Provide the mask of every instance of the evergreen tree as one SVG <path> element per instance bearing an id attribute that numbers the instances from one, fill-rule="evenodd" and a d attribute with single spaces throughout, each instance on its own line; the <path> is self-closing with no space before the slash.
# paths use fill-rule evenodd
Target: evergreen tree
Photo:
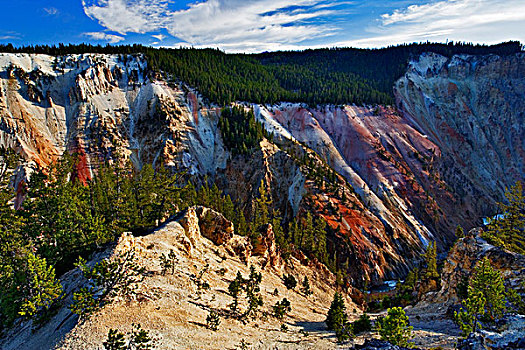
<path id="1" fill-rule="evenodd" d="M 484 318 L 492 322 L 497 317 L 501 316 L 505 308 L 505 289 L 502 276 L 500 272 L 493 269 L 489 259 L 485 257 L 480 265 L 475 268 L 474 275 L 467 290 L 467 299 L 462 301 L 462 307 L 459 312 L 455 312 L 455 320 L 461 329 L 464 337 L 466 337 L 471 333 L 482 327 L 478 320 Z"/>
<path id="2" fill-rule="evenodd" d="M 86 288 L 82 288 L 73 294 L 73 304 L 69 306 L 73 313 L 83 316 L 87 316 L 119 296 L 129 298 L 135 295 L 137 289 L 143 279 L 144 273 L 144 269 L 137 264 L 135 260 L 135 252 L 131 249 L 109 259 L 105 259 L 96 264 L 91 268 L 86 265 L 86 261 L 80 258 L 76 265 L 82 272 L 85 278 L 92 281 L 92 286 Z"/>
<path id="3" fill-rule="evenodd" d="M 428 246 L 425 254 L 425 258 L 426 266 L 425 275 L 427 279 L 435 279 L 439 278 L 439 274 L 437 270 L 437 253 L 436 246 L 435 242 L 431 242 Z"/>
<path id="4" fill-rule="evenodd" d="M 309 296 L 312 294 L 311 288 L 310 287 L 309 280 L 307 276 L 305 276 L 302 283 L 301 290 L 304 295 Z"/>
<path id="5" fill-rule="evenodd" d="M 286 314 L 287 313 L 291 311 L 291 305 L 289 301 L 285 298 L 284 297 L 282 301 L 275 302 L 277 303 L 273 306 L 273 308 L 274 316 L 279 319 L 283 319 L 283 318 Z"/>
<path id="6" fill-rule="evenodd" d="M 284 284 L 286 287 L 286 288 L 290 290 L 295 288 L 297 285 L 297 281 L 295 277 L 291 274 L 289 275 L 284 275 L 283 280 Z"/>
<path id="7" fill-rule="evenodd" d="M 315 254 L 318 260 L 326 265 L 328 262 L 328 254 L 326 244 L 326 222 L 321 216 L 315 220 L 314 235 L 316 242 L 316 249 Z"/>
<path id="8" fill-rule="evenodd" d="M 410 347 L 414 344 L 409 342 L 409 341 L 412 336 L 412 331 L 413 327 L 409 325 L 409 320 L 404 311 L 401 307 L 394 307 L 387 310 L 387 315 L 377 323 L 377 330 L 382 340 L 387 341 L 394 345 L 405 347 Z"/>
<path id="9" fill-rule="evenodd" d="M 351 327 L 348 321 L 345 304 L 342 296 L 339 292 L 335 292 L 334 297 L 327 315 L 325 322 L 329 330 L 332 330 L 336 332 L 336 335 L 339 341 L 342 341 L 349 338 L 351 331 Z"/>
<path id="10" fill-rule="evenodd" d="M 244 279 L 239 271 L 238 270 L 236 277 L 233 281 L 230 282 L 228 289 L 229 294 L 233 297 L 233 301 L 230 305 L 230 310 L 231 308 L 232 312 L 236 313 L 238 309 L 238 300 L 241 289 L 244 282 Z"/>
<path id="11" fill-rule="evenodd" d="M 48 265 L 45 259 L 38 256 L 32 253 L 27 254 L 15 260 L 9 271 L 9 274 L 2 276 L 2 288 L 3 292 L 0 296 L 0 305 L 2 313 L 5 317 L 5 324 L 9 325 L 17 316 L 31 317 L 48 310 L 54 302 L 58 300 L 62 294 L 62 287 L 55 276 L 55 271 L 53 267 Z"/>
<path id="12" fill-rule="evenodd" d="M 220 324 L 220 317 L 217 312 L 211 310 L 206 319 L 207 328 L 214 331 L 217 331 Z"/>
<path id="13" fill-rule="evenodd" d="M 478 330 L 481 326 L 479 322 L 479 317 L 484 314 L 485 304 L 486 302 L 482 292 L 480 291 L 476 291 L 472 286 L 468 286 L 468 295 L 467 299 L 462 301 L 462 305 L 466 308 L 464 309 L 462 308 L 458 311 L 454 311 L 454 318 L 456 322 L 460 328 L 464 337 L 468 337 L 469 334 Z"/>
<path id="14" fill-rule="evenodd" d="M 497 270 L 493 269 L 490 261 L 486 256 L 476 269 L 475 267 L 474 276 L 470 282 L 474 292 L 478 291 L 482 293 L 485 301 L 485 312 L 491 322 L 496 318 L 502 316 L 503 312 L 505 309 L 505 289 L 502 274 Z"/>
<path id="15" fill-rule="evenodd" d="M 107 340 L 103 344 L 105 350 L 150 350 L 154 349 L 155 341 L 149 334 L 149 332 L 145 330 L 138 324 L 132 324 L 132 330 L 127 333 L 127 341 L 124 334 L 115 329 L 109 329 L 108 334 Z"/>
<path id="16" fill-rule="evenodd" d="M 525 194 L 522 183 L 518 181 L 515 185 L 505 191 L 505 196 L 508 203 L 499 203 L 500 216 L 492 220 L 483 232 L 482 237 L 492 244 L 508 249 L 521 254 L 525 254 Z"/>

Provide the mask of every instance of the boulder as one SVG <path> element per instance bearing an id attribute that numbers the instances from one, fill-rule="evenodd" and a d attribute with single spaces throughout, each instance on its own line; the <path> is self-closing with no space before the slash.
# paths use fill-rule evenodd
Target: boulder
<path id="1" fill-rule="evenodd" d="M 268 267 L 279 268 L 282 264 L 282 260 L 275 241 L 275 235 L 271 224 L 266 224 L 268 225 L 264 225 L 260 231 L 260 238 L 254 248 L 252 253 L 254 256 L 258 256 L 262 257 L 261 262 L 261 267 Z"/>
<path id="2" fill-rule="evenodd" d="M 361 345 L 356 345 L 351 349 L 358 350 L 408 350 L 409 348 L 394 345 L 388 342 L 376 339 L 368 339 Z M 418 348 L 410 348 L 412 350 L 418 350 Z"/>
<path id="3" fill-rule="evenodd" d="M 194 210 L 198 218 L 198 223 L 202 236 L 207 238 L 217 245 L 222 245 L 228 242 L 233 236 L 234 230 L 234 226 L 232 222 L 228 220 L 221 214 L 211 209 L 200 206 L 196 206 Z"/>

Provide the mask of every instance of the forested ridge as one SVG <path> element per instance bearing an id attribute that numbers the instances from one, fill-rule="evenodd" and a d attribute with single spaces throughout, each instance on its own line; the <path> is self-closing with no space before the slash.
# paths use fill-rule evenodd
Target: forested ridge
<path id="1" fill-rule="evenodd" d="M 37 168 L 33 173 L 26 189 L 25 198 L 21 208 L 16 211 L 11 202 L 15 194 L 10 181 L 21 160 L 13 151 L 0 148 L 0 217 L 0 288 L 5 292 L 0 295 L 0 333 L 20 316 L 35 319 L 37 323 L 45 320 L 61 300 L 62 292 L 58 277 L 75 266 L 75 262 L 79 257 L 87 258 L 94 252 L 102 250 L 115 241 L 125 232 L 141 235 L 151 231 L 172 216 L 191 206 L 200 205 L 214 209 L 234 223 L 236 233 L 248 237 L 254 245 L 258 244 L 261 231 L 268 222 L 273 225 L 276 241 L 285 256 L 289 254 L 290 244 L 296 243 L 299 248 L 316 257 L 336 271 L 336 263 L 330 261 L 326 246 L 328 229 L 322 219 L 313 220 L 311 214 L 304 220 L 296 219 L 288 231 L 278 210 L 274 210 L 268 191 L 261 182 L 258 195 L 251 208 L 244 208 L 241 203 L 235 203 L 214 184 L 210 186 L 206 179 L 200 187 L 195 187 L 185 173 L 172 173 L 162 166 L 155 168 L 148 163 L 138 171 L 131 164 L 117 157 L 112 163 L 102 164 L 92 179 L 83 181 L 75 176 L 79 160 L 76 154 L 70 155 L 66 153 L 59 161 L 47 168 Z M 238 109 L 224 111 L 242 119 L 249 116 L 253 122 L 253 112 L 246 113 Z M 259 128 L 254 126 L 251 130 L 256 133 Z"/>
<path id="2" fill-rule="evenodd" d="M 408 44 L 380 49 L 365 49 L 341 48 L 280 52 L 270 52 L 258 54 L 227 54 L 217 49 L 202 49 L 186 48 L 172 49 L 162 48 L 158 49 L 141 45 L 97 46 L 84 44 L 74 45 L 14 47 L 10 45 L 0 45 L 0 52 L 15 52 L 38 53 L 53 55 L 92 53 L 121 54 L 144 53 L 147 57 L 151 68 L 169 73 L 174 80 L 183 82 L 198 89 L 208 101 L 224 106 L 236 101 L 243 101 L 264 104 L 272 104 L 283 101 L 313 104 L 393 104 L 392 84 L 405 72 L 408 61 L 424 52 L 433 52 L 449 57 L 455 54 L 489 54 L 508 55 L 523 51 L 521 43 L 514 41 L 494 45 L 476 45 L 469 43 L 454 43 L 442 44 L 434 43 Z"/>

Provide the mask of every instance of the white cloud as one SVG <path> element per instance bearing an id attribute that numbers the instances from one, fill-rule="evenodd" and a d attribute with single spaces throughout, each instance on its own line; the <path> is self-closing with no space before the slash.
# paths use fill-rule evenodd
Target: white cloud
<path id="1" fill-rule="evenodd" d="M 360 39 L 347 41 L 339 44 L 347 46 L 370 47 L 377 47 L 408 42 L 431 41 L 442 41 L 449 40 L 491 44 L 507 40 L 519 40 L 525 43 L 525 0 L 442 0 L 421 5 L 412 5 L 381 16 L 379 25 L 368 27 L 370 35 Z"/>
<path id="2" fill-rule="evenodd" d="M 0 40 L 17 40 L 22 38 L 22 35 L 19 33 L 12 31 L 9 31 L 5 32 L 0 32 Z"/>
<path id="3" fill-rule="evenodd" d="M 59 10 L 58 9 L 53 7 L 48 7 L 50 8 L 43 8 L 44 11 L 47 15 L 54 16 L 59 14 Z"/>
<path id="4" fill-rule="evenodd" d="M 82 35 L 90 37 L 95 40 L 107 41 L 110 43 L 116 43 L 121 41 L 124 40 L 124 37 L 118 35 L 110 34 L 102 32 L 87 32 Z"/>
<path id="5" fill-rule="evenodd" d="M 144 33 L 157 30 L 163 26 L 169 11 L 167 6 L 168 2 L 165 0 L 82 0 L 83 7 L 86 15 L 93 19 L 98 21 L 103 27 L 121 34 L 125 34 L 130 32 L 139 33 Z"/>
<path id="6" fill-rule="evenodd" d="M 329 21 L 336 16 L 340 18 L 345 11 L 355 11 L 370 7 L 380 8 L 377 3 L 364 5 L 362 1 L 290 0 L 206 0 L 191 4 L 184 10 L 171 11 L 169 7 L 170 0 L 82 0 L 85 13 L 108 30 L 122 34 L 133 33 L 150 33 L 166 30 L 170 35 L 179 39 L 189 46 L 200 47 L 218 47 L 230 52 L 255 52 L 269 50 L 286 50 L 334 46 L 379 47 L 409 42 L 450 40 L 495 43 L 507 40 L 525 40 L 525 0 L 427 0 L 380 15 L 365 28 L 354 28 L 342 22 Z M 151 35 L 160 46 L 164 40 L 165 34 Z M 356 9 L 347 7 L 356 3 Z M 315 39 L 316 45 L 307 44 Z M 346 5 L 342 11 L 340 5 Z M 344 35 L 350 40 L 343 40 Z"/>
<path id="7" fill-rule="evenodd" d="M 159 41 L 163 41 L 166 37 L 166 36 L 162 34 L 157 34 L 159 35 L 152 35 L 152 37 L 157 39 Z"/>
<path id="8" fill-rule="evenodd" d="M 191 4 L 186 10 L 170 11 L 167 0 L 83 0 L 84 11 L 90 17 L 96 20 L 107 29 L 121 34 L 150 32 L 165 29 L 169 34 L 195 46 L 219 47 L 232 51 L 258 51 L 286 47 L 308 39 L 324 37 L 335 33 L 336 27 L 326 24 L 314 24 L 311 20 L 336 14 L 335 6 L 344 2 L 336 1 L 330 4 L 320 0 L 210 0 Z M 286 9 L 293 6 L 294 10 Z M 160 41 L 164 40 L 154 35 Z"/>

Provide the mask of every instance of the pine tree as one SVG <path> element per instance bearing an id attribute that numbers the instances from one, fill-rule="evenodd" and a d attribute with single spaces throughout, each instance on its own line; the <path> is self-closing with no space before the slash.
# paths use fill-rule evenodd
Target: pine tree
<path id="1" fill-rule="evenodd" d="M 326 244 L 326 221 L 322 217 L 318 217 L 320 218 L 316 219 L 314 230 L 314 234 L 317 244 L 315 253 L 318 260 L 325 264 L 329 263 L 328 262 L 328 256 Z"/>
<path id="2" fill-rule="evenodd" d="M 327 328 L 336 332 L 336 335 L 339 341 L 342 341 L 349 338 L 351 331 L 351 327 L 348 321 L 345 304 L 342 296 L 339 292 L 335 292 L 334 297 L 327 315 L 325 322 L 327 324 Z"/>
<path id="3" fill-rule="evenodd" d="M 18 315 L 30 318 L 38 313 L 47 311 L 55 301 L 59 299 L 62 294 L 63 289 L 56 277 L 54 268 L 48 265 L 45 259 L 38 256 L 32 253 L 28 254 L 17 260 L 12 270 L 11 280 L 3 286 L 2 308 L 8 318 L 8 321 L 12 321 Z M 10 306 L 5 304 L 10 302 Z"/>
<path id="4" fill-rule="evenodd" d="M 233 297 L 233 301 L 231 305 L 230 303 L 230 308 L 232 312 L 236 313 L 238 310 L 238 301 L 239 295 L 241 291 L 242 286 L 244 283 L 244 279 L 239 271 L 238 271 L 235 279 L 230 282 L 228 289 L 229 294 Z"/>
<path id="5" fill-rule="evenodd" d="M 474 275 L 471 281 L 471 285 L 474 291 L 479 291 L 482 293 L 485 300 L 485 312 L 491 322 L 496 318 L 500 317 L 505 309 L 505 290 L 503 278 L 501 274 L 498 270 L 493 269 L 490 261 L 486 256 L 475 270 Z"/>
<path id="6" fill-rule="evenodd" d="M 437 250 L 435 242 L 431 242 L 428 246 L 425 254 L 425 258 L 426 266 L 425 275 L 427 279 L 434 279 L 439 278 L 439 274 L 437 270 Z"/>
<path id="7" fill-rule="evenodd" d="M 408 342 L 412 336 L 413 327 L 409 325 L 409 320 L 404 311 L 401 307 L 394 307 L 387 310 L 387 315 L 377 323 L 377 330 L 382 340 L 387 341 L 394 345 L 405 347 L 411 347 L 413 343 Z"/>
<path id="8" fill-rule="evenodd" d="M 492 220 L 483 232 L 482 237 L 492 244 L 508 249 L 521 254 L 525 254 L 525 194 L 522 183 L 518 181 L 515 185 L 505 190 L 505 196 L 508 203 L 499 203 L 499 209 L 501 216 Z"/>
<path id="9" fill-rule="evenodd" d="M 286 288 L 290 290 L 295 288 L 297 285 L 297 281 L 295 277 L 291 274 L 289 275 L 284 275 L 283 278 L 284 286 L 285 284 Z"/>
<path id="10" fill-rule="evenodd" d="M 454 311 L 454 318 L 456 322 L 460 328 L 464 337 L 468 337 L 469 334 L 477 331 L 478 328 L 480 328 L 479 317 L 484 314 L 486 300 L 485 299 L 482 292 L 478 290 L 475 290 L 472 286 L 468 286 L 468 295 L 467 299 L 462 301 L 462 305 L 465 309 L 462 308 L 458 311 Z"/>
<path id="11" fill-rule="evenodd" d="M 248 228 L 244 214 L 242 209 L 241 208 L 239 215 L 239 217 L 238 222 L 236 226 L 237 230 L 237 234 L 242 235 L 240 236 L 245 236 L 247 233 Z"/>
<path id="12" fill-rule="evenodd" d="M 216 331 L 218 330 L 220 323 L 220 317 L 217 312 L 211 310 L 206 319 L 207 328 L 211 330 Z"/>
<path id="13" fill-rule="evenodd" d="M 271 201 L 269 197 L 265 188 L 263 180 L 261 180 L 260 185 L 258 191 L 260 196 L 256 200 L 254 218 L 255 229 L 257 229 L 261 226 L 269 223 L 269 208 L 271 204 Z"/>
<path id="14" fill-rule="evenodd" d="M 302 283 L 301 290 L 304 295 L 309 296 L 312 294 L 311 288 L 310 287 L 309 280 L 307 276 L 305 276 Z"/>
<path id="15" fill-rule="evenodd" d="M 285 298 L 283 298 L 282 301 L 278 301 L 273 307 L 274 316 L 279 319 L 283 319 L 283 318 L 286 314 L 287 313 L 291 311 L 291 305 L 289 301 Z"/>

